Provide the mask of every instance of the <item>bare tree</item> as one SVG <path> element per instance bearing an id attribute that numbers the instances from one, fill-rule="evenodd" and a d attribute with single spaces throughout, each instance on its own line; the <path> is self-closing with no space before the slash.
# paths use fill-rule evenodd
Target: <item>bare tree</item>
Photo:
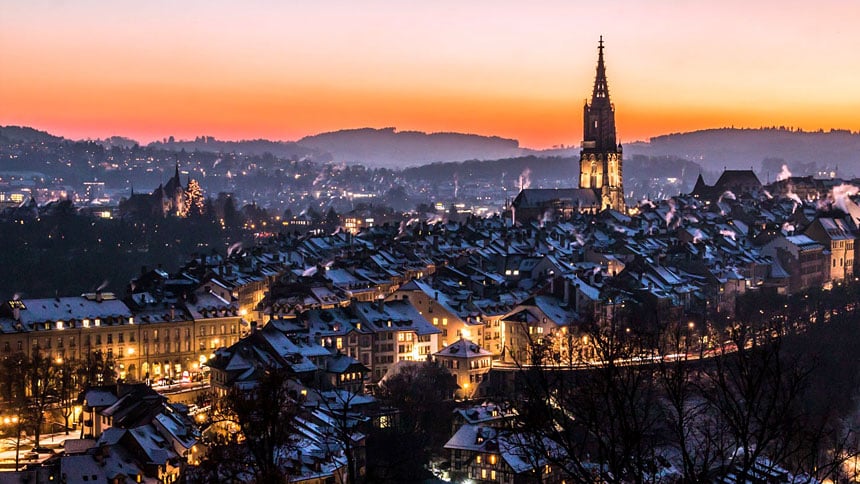
<path id="1" fill-rule="evenodd" d="M 45 416 L 56 399 L 56 386 L 58 373 L 58 366 L 55 361 L 51 359 L 49 354 L 44 353 L 36 346 L 26 361 L 24 367 L 28 389 L 29 401 L 27 419 L 34 438 L 34 448 L 39 449 L 42 429 L 45 423 Z"/>
<path id="2" fill-rule="evenodd" d="M 27 358 L 24 353 L 18 352 L 4 358 L 2 364 L 4 376 L 2 380 L 3 396 L 12 415 L 10 419 L 11 429 L 15 437 L 15 459 L 16 471 L 19 467 L 20 459 L 21 438 L 28 425 L 27 415 L 29 404 L 27 393 L 27 381 L 25 368 L 27 363 Z"/>
<path id="3" fill-rule="evenodd" d="M 296 417 L 300 409 L 300 402 L 292 395 L 288 386 L 289 377 L 284 370 L 262 368 L 258 371 L 259 377 L 252 388 L 233 388 L 223 398 L 214 399 L 211 412 L 213 425 L 222 429 L 219 436 L 211 438 L 209 444 L 213 452 L 204 459 L 204 467 L 213 473 L 206 478 L 216 477 L 220 479 L 227 475 L 235 475 L 237 469 L 244 467 L 252 473 L 257 483 L 284 483 L 289 481 L 289 471 L 286 461 L 296 442 Z"/>
<path id="4" fill-rule="evenodd" d="M 359 428 L 360 424 L 367 419 L 356 410 L 355 406 L 364 396 L 346 389 L 335 389 L 325 391 L 318 389 L 314 391 L 319 408 L 330 416 L 332 420 L 329 425 L 323 426 L 324 431 L 330 432 L 332 437 L 341 445 L 347 462 L 346 482 L 340 484 L 355 484 L 359 482 L 360 468 L 364 468 L 366 458 L 365 454 L 364 437 Z M 360 437 L 360 441 L 355 440 Z"/>

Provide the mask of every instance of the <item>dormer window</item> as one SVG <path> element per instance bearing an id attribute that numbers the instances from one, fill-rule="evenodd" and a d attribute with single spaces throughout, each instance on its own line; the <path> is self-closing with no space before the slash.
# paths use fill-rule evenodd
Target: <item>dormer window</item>
<path id="1" fill-rule="evenodd" d="M 82 322 L 82 326 L 85 328 L 89 328 L 90 326 L 90 320 L 88 319 L 83 319 Z"/>
<path id="2" fill-rule="evenodd" d="M 64 322 L 62 321 L 56 321 L 56 329 L 59 330 L 63 330 L 65 327 Z"/>
<path id="3" fill-rule="evenodd" d="M 94 322 L 94 326 L 98 327 L 99 326 L 101 325 L 101 320 L 99 318 L 95 318 Z"/>

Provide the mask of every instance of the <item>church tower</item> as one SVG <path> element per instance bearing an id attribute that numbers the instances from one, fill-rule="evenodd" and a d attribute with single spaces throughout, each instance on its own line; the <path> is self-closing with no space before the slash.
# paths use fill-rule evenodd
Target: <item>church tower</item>
<path id="1" fill-rule="evenodd" d="M 580 188 L 589 188 L 594 190 L 600 202 L 601 209 L 609 208 L 626 213 L 623 187 L 622 164 L 622 146 L 616 142 L 614 107 L 610 100 L 603 55 L 603 40 L 600 36 L 596 74 L 591 101 L 584 104 L 584 128 L 580 162 Z"/>

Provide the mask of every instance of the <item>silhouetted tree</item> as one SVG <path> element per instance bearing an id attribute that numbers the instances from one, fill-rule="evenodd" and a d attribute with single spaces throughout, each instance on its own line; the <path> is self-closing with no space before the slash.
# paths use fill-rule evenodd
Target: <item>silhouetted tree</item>
<path id="1" fill-rule="evenodd" d="M 253 475 L 256 482 L 279 483 L 289 482 L 288 455 L 295 450 L 296 436 L 296 417 L 301 406 L 288 387 L 289 377 L 283 369 L 259 369 L 259 378 L 252 388 L 233 388 L 223 397 L 214 400 L 212 407 L 212 427 L 209 433 L 218 432 L 208 440 L 211 453 L 204 459 L 203 468 L 207 474 L 198 482 L 212 482 L 237 473 L 237 469 L 244 468 Z"/>

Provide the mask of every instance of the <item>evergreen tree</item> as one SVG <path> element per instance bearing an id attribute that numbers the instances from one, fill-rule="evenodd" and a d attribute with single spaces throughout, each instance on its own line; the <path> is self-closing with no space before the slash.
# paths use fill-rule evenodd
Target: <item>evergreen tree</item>
<path id="1" fill-rule="evenodd" d="M 202 190 L 202 189 L 196 179 L 190 179 L 187 187 L 185 193 L 187 211 L 187 215 L 191 217 L 201 217 L 204 213 L 204 205 L 205 201 Z"/>

